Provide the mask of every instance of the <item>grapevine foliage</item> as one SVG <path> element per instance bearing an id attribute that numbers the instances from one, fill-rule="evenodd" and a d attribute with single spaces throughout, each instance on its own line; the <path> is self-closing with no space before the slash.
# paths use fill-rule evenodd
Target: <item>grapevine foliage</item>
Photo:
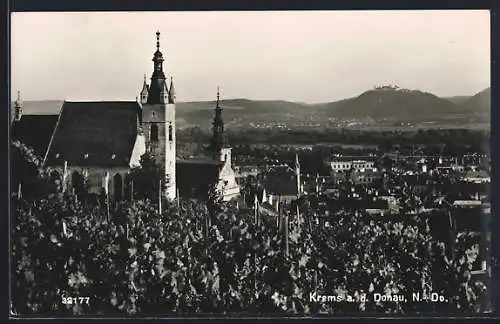
<path id="1" fill-rule="evenodd" d="M 457 238 L 455 259 L 448 259 L 441 244 L 432 240 L 426 220 L 413 215 L 402 215 L 388 219 L 345 210 L 331 216 L 330 226 L 317 222 L 310 203 L 300 203 L 301 218 L 284 211 L 282 217 L 289 222 L 288 240 L 289 254 L 285 253 L 285 231 L 278 227 L 275 217 L 262 215 L 256 225 L 253 210 L 238 209 L 222 202 L 214 187 L 208 204 L 182 199 L 178 205 L 167 203 L 160 215 L 156 205 L 146 200 L 122 202 L 112 211 L 109 222 L 105 212 L 85 206 L 69 190 L 63 193 L 57 185 L 60 181 L 41 171 L 33 158 L 24 158 L 26 166 L 32 168 L 41 193 L 13 200 L 12 231 L 12 306 L 19 314 L 62 315 L 165 314 L 187 315 L 197 313 L 228 314 L 344 314 L 348 313 L 471 312 L 479 311 L 478 304 L 486 293 L 485 284 L 470 276 L 476 242 L 470 234 Z M 447 303 L 374 302 L 370 295 L 374 292 L 385 294 L 409 294 L 413 291 L 439 292 L 448 298 Z M 310 294 L 316 293 L 327 295 L 368 295 L 367 302 L 316 303 L 310 300 Z M 90 296 L 90 304 L 62 304 L 61 299 L 65 297 Z M 21 145 L 17 151 L 26 153 Z"/>

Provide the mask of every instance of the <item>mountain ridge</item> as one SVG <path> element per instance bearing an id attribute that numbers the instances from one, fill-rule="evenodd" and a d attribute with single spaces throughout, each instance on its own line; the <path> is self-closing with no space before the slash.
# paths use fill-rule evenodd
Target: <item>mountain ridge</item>
<path id="1" fill-rule="evenodd" d="M 220 100 L 220 104 L 224 111 L 224 120 L 230 125 L 247 125 L 251 123 L 270 122 L 295 122 L 315 120 L 321 122 L 330 119 L 361 119 L 418 121 L 457 118 L 480 117 L 488 122 L 491 105 L 491 91 L 489 87 L 471 96 L 440 97 L 428 92 L 416 90 L 383 87 L 368 90 L 355 97 L 324 103 L 306 103 L 283 100 L 254 100 L 246 98 L 236 98 Z M 176 112 L 181 127 L 194 126 L 209 126 L 216 103 L 216 100 L 202 101 L 178 102 Z M 47 101 L 24 101 L 24 111 L 28 114 L 57 114 L 64 100 L 49 100 Z"/>

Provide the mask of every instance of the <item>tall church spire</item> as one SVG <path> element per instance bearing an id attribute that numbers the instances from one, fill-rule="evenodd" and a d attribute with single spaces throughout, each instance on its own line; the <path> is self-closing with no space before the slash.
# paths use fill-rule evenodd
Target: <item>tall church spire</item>
<path id="1" fill-rule="evenodd" d="M 217 86 L 217 98 L 215 110 L 215 114 L 213 122 L 213 134 L 211 140 L 210 146 L 211 150 L 215 153 L 219 152 L 223 148 L 229 147 L 228 143 L 227 138 L 224 132 L 224 124 L 222 116 L 222 109 L 220 106 L 220 90 Z"/>
<path id="2" fill-rule="evenodd" d="M 165 79 L 165 75 L 163 69 L 163 62 L 164 60 L 162 52 L 160 50 L 160 33 L 158 30 L 156 33 L 156 51 L 153 57 L 154 68 L 153 73 L 151 79 L 147 101 L 148 104 L 157 104 L 161 103 L 162 99 L 162 92 L 164 89 L 166 80 Z"/>

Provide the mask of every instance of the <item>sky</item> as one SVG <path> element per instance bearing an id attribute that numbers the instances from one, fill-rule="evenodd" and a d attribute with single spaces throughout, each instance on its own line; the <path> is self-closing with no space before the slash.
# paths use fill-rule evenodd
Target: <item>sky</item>
<path id="1" fill-rule="evenodd" d="M 488 11 L 288 11 L 238 12 L 224 11 L 202 12 L 147 12 L 11 13 L 11 96 L 15 97 L 19 89 L 23 100 L 134 100 L 141 90 L 144 76 L 150 78 L 153 68 L 152 58 L 156 44 L 156 30 L 161 31 L 160 46 L 165 58 L 164 69 L 168 77 L 173 76 L 178 101 L 215 100 L 217 85 L 221 88 L 221 98 L 276 99 L 312 103 L 333 101 L 356 96 L 378 85 L 388 84 L 430 92 L 440 96 L 472 95 L 490 86 L 490 20 Z"/>

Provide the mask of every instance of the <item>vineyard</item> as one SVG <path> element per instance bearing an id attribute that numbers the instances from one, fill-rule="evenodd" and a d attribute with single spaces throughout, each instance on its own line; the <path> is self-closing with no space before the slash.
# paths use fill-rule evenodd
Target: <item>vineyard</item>
<path id="1" fill-rule="evenodd" d="M 280 219 L 255 214 L 253 210 L 241 209 L 220 203 L 215 192 L 209 204 L 187 200 L 165 204 L 160 214 L 157 204 L 147 199 L 123 202 L 111 209 L 109 220 L 105 209 L 93 208 L 81 202 L 70 190 L 62 192 L 59 180 L 50 175 L 50 170 L 41 169 L 36 157 L 25 147 L 18 145 L 12 149 L 18 154 L 20 174 L 31 179 L 31 193 L 12 199 L 11 235 L 12 267 L 12 312 L 21 315 L 196 315 L 205 314 L 276 315 L 358 314 L 473 313 L 482 311 L 487 292 L 486 284 L 471 277 L 474 241 L 470 235 L 462 235 L 457 240 L 455 258 L 448 259 L 443 244 L 432 240 L 427 220 L 414 215 L 401 215 L 389 219 L 347 211 L 333 215 L 328 228 L 322 222 L 315 222 L 312 209 L 304 208 L 299 217 L 294 213 L 283 212 Z M 338 301 L 318 302 L 311 298 L 313 294 L 358 297 L 366 293 L 367 299 L 358 302 Z M 439 302 L 412 302 L 411 297 L 414 292 L 423 294 L 438 293 L 447 300 Z M 408 296 L 408 301 L 374 301 L 373 293 Z"/>

